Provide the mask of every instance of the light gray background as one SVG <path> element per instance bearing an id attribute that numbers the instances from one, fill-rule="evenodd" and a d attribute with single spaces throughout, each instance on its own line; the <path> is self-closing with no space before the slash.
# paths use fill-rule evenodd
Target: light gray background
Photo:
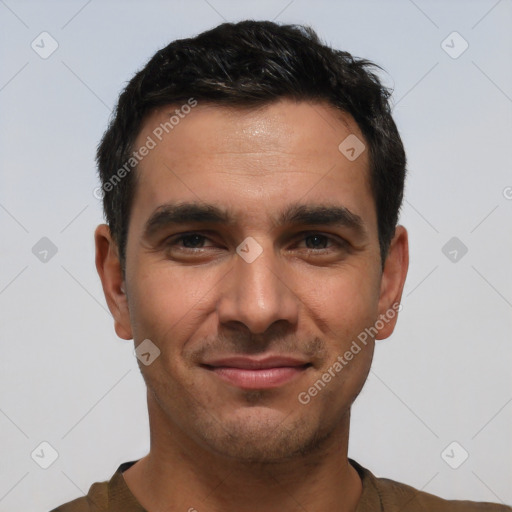
<path id="1" fill-rule="evenodd" d="M 511 374 L 512 288 L 512 172 L 511 157 L 512 111 L 512 4 L 509 0 L 440 1 L 414 0 L 377 1 L 279 0 L 238 1 L 212 0 L 124 2 L 91 0 L 39 2 L 0 0 L 1 69 L 0 294 L 1 335 L 0 412 L 0 512 L 42 512 L 86 493 L 91 483 L 108 479 L 120 463 L 141 457 L 148 451 L 148 429 L 144 387 L 130 343 L 116 338 L 94 265 L 93 229 L 103 220 L 100 202 L 92 195 L 97 182 L 93 155 L 121 88 L 155 51 L 174 39 L 191 36 L 221 22 L 252 18 L 311 24 L 327 43 L 378 63 L 386 69 L 385 82 L 395 86 L 395 116 L 407 150 L 410 171 L 401 221 L 410 230 L 411 262 L 398 328 L 390 339 L 378 342 L 370 378 L 354 407 L 349 455 L 379 476 L 385 476 L 444 497 L 512 503 L 512 378 Z M 42 59 L 30 46 L 42 31 L 48 31 L 60 47 L 47 59 Z M 451 469 L 440 454 L 455 440 L 470 456 L 458 469 Z M 468 50 L 454 60 L 440 45 L 455 30 L 470 44 Z M 30 456 L 44 440 L 58 452 L 58 459 L 45 471 Z M 59 252 L 44 264 L 31 251 L 43 236 L 54 242 Z M 468 253 L 453 263 L 441 250 L 454 235 L 468 247 Z M 463 41 L 451 38 L 445 43 L 460 51 Z M 456 462 L 461 451 L 447 451 Z"/>

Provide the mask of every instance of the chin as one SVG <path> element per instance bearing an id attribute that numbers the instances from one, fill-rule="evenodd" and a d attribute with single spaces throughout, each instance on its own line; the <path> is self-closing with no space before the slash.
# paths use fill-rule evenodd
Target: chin
<path id="1" fill-rule="evenodd" d="M 263 407 L 254 407 L 243 411 L 238 410 L 231 418 L 224 418 L 218 421 L 212 421 L 211 417 L 203 418 L 203 422 L 195 424 L 196 433 L 201 439 L 203 447 L 219 455 L 244 463 L 276 464 L 322 451 L 325 443 L 335 429 L 327 430 L 309 418 L 290 419 L 289 414 Z"/>

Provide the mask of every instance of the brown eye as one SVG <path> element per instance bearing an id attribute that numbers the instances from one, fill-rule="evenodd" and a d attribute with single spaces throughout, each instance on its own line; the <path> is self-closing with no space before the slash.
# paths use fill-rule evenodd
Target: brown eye
<path id="1" fill-rule="evenodd" d="M 343 239 L 337 236 L 320 233 L 311 232 L 309 233 L 304 233 L 297 246 L 301 247 L 313 253 L 323 251 L 334 251 L 348 248 L 348 243 Z"/>
<path id="2" fill-rule="evenodd" d="M 213 242 L 206 236 L 200 233 L 183 233 L 169 237 L 164 243 L 166 248 L 173 250 L 191 251 L 205 249 L 212 246 Z M 208 241 L 211 245 L 206 245 Z"/>
<path id="3" fill-rule="evenodd" d="M 327 247 L 323 247 L 330 241 L 332 241 L 327 236 L 319 234 L 315 234 L 313 235 L 309 235 L 305 237 L 305 240 L 311 241 L 311 243 L 310 244 L 306 243 L 306 246 L 311 249 L 324 249 Z"/>
<path id="4" fill-rule="evenodd" d="M 202 246 L 202 244 L 206 239 L 207 238 L 203 236 L 198 234 L 186 234 L 188 235 L 183 235 L 179 237 L 179 241 L 183 242 L 183 246 L 187 248 L 198 248 L 198 246 Z"/>

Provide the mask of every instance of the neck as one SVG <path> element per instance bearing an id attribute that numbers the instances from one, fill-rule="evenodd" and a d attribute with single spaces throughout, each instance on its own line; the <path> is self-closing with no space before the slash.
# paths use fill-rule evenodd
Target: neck
<path id="1" fill-rule="evenodd" d="M 182 510 L 204 512 L 219 512 L 228 509 L 240 512 L 266 512 L 271 509 L 289 512 L 321 510 L 325 512 L 354 512 L 363 488 L 358 473 L 349 463 L 347 456 L 350 412 L 344 417 L 339 429 L 330 436 L 317 451 L 278 462 L 266 463 L 242 461 L 217 454 L 201 447 L 179 429 L 163 422 L 163 413 L 156 405 L 149 403 L 151 442 L 150 453 L 122 474 L 132 493 L 148 512 Z"/>

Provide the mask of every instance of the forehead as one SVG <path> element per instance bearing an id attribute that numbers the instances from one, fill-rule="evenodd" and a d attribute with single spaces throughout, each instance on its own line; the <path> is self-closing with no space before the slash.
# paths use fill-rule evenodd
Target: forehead
<path id="1" fill-rule="evenodd" d="M 222 152 L 234 154 L 238 152 L 246 154 L 262 151 L 288 152 L 292 150 L 299 157 L 340 156 L 339 145 L 346 136 L 355 134 L 362 142 L 364 138 L 357 124 L 351 115 L 324 103 L 297 102 L 286 99 L 256 107 L 238 107 L 222 106 L 217 104 L 196 102 L 197 106 L 189 107 L 187 103 L 156 109 L 147 116 L 143 123 L 135 146 L 141 146 L 149 135 L 162 152 L 166 147 L 170 150 L 167 155 L 174 160 L 193 155 L 200 151 L 207 151 L 213 156 Z M 366 165 L 366 154 L 362 154 L 359 164 Z"/>
<path id="2" fill-rule="evenodd" d="M 376 220 L 369 181 L 369 162 L 363 135 L 352 117 L 325 104 L 282 100 L 259 108 L 237 108 L 198 103 L 191 108 L 175 105 L 159 109 L 151 113 L 144 122 L 135 144 L 136 149 L 146 145 L 151 148 L 137 166 L 137 180 L 131 219 L 136 222 L 147 217 L 162 204 L 183 201 L 222 205 L 254 222 L 262 220 L 254 215 L 260 211 L 270 212 L 273 207 L 302 202 L 338 203 L 371 222 Z"/>

